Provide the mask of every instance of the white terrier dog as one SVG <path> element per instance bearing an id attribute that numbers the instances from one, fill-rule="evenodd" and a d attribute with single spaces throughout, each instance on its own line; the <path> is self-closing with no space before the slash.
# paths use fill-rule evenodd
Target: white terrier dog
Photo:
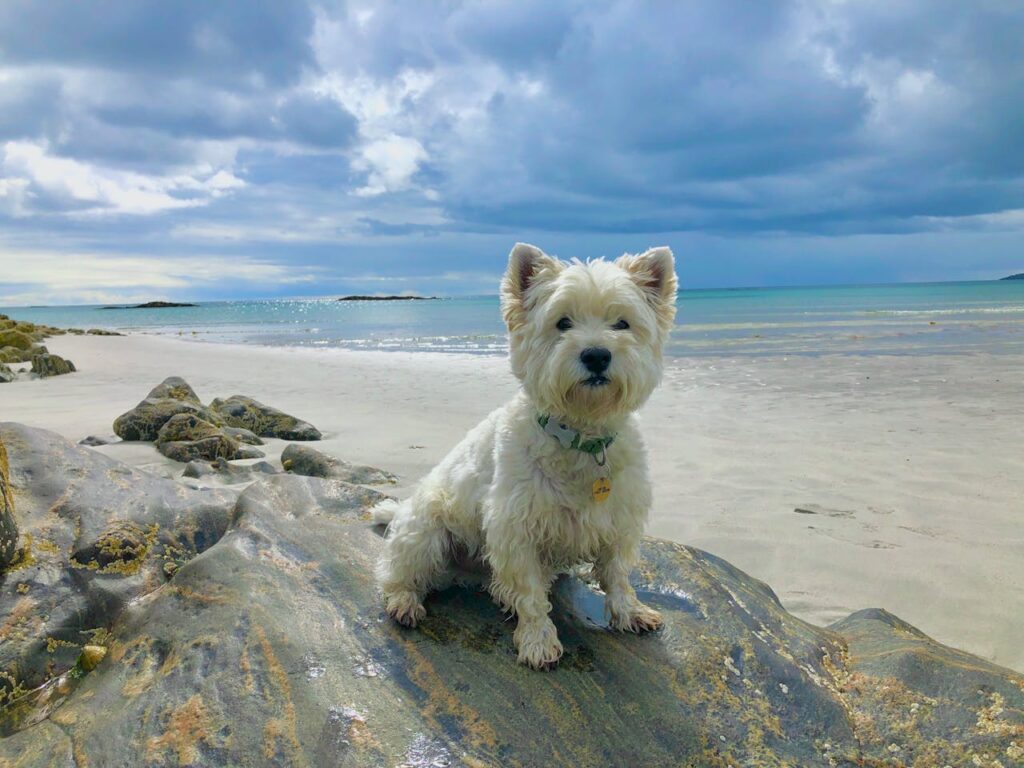
<path id="1" fill-rule="evenodd" d="M 637 632 L 658 628 L 661 615 L 639 601 L 629 581 L 652 497 L 645 452 L 634 413 L 646 400 L 661 378 L 663 345 L 674 321 L 677 283 L 672 252 L 664 247 L 610 261 L 562 262 L 527 244 L 515 245 L 501 289 L 502 312 L 509 331 L 511 368 L 522 384 L 521 392 L 472 430 L 422 482 L 408 501 L 381 505 L 375 511 L 377 522 L 391 522 L 378 573 L 389 615 L 410 628 L 427 614 L 422 602 L 429 591 L 450 585 L 455 562 L 480 561 L 490 570 L 490 592 L 499 604 L 519 617 L 514 635 L 519 661 L 537 669 L 551 667 L 563 653 L 550 613 L 549 590 L 557 574 L 582 563 L 592 563 L 606 596 L 606 611 L 614 629 Z"/>

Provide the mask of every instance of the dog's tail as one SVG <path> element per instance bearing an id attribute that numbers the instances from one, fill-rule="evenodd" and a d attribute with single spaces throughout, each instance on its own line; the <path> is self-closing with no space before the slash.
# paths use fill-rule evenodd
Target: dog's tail
<path id="1" fill-rule="evenodd" d="M 395 499 L 388 498 L 375 505 L 370 511 L 376 524 L 382 524 L 386 525 L 391 522 L 400 506 L 400 502 Z"/>

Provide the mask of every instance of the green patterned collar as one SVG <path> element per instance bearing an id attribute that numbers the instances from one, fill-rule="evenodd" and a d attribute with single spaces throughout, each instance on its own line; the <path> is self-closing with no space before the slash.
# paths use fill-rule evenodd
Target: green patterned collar
<path id="1" fill-rule="evenodd" d="M 612 444 L 616 437 L 614 433 L 600 437 L 583 439 L 580 432 L 563 423 L 557 421 L 547 414 L 538 416 L 538 421 L 544 432 L 556 438 L 563 448 L 577 450 L 592 455 L 596 459 L 600 455 L 602 465 L 606 450 Z"/>

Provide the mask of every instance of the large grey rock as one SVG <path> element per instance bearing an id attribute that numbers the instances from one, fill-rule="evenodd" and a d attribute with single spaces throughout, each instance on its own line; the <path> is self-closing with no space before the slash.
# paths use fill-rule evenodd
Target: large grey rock
<path id="1" fill-rule="evenodd" d="M 216 544 L 192 548 L 171 571 L 170 581 L 111 613 L 97 600 L 91 618 L 110 629 L 105 657 L 92 672 L 60 675 L 71 666 L 71 654 L 54 659 L 51 682 L 0 716 L 0 758 L 15 765 L 548 766 L 875 766 L 1010 765 L 1020 761 L 1024 676 L 940 645 L 882 611 L 861 612 L 825 630 L 789 616 L 768 587 L 708 553 L 664 541 L 646 540 L 633 582 L 645 600 L 663 610 L 666 628 L 651 636 L 624 635 L 607 630 L 601 594 L 588 581 L 564 577 L 555 585 L 552 612 L 567 652 L 557 670 L 544 674 L 517 665 L 512 640 L 514 625 L 476 588 L 453 588 L 427 599 L 429 614 L 417 630 L 404 630 L 385 618 L 371 573 L 382 543 L 367 510 L 382 494 L 343 482 L 280 474 L 257 481 L 239 496 L 230 528 Z M 40 451 L 20 466 L 55 467 L 40 498 L 24 471 L 15 471 L 15 490 L 32 498 L 32 517 L 62 519 L 76 499 L 109 482 L 82 463 L 96 454 L 55 445 L 50 460 Z M 135 532 L 115 527 L 115 553 L 139 549 Z M 0 604 L 21 600 L 8 577 Z M 20 631 L 34 637 L 48 630 L 30 621 Z M 166 487 L 154 480 L 131 480 L 130 486 Z M 45 615 L 45 611 L 22 610 L 21 616 Z"/>
<path id="2" fill-rule="evenodd" d="M 183 562 L 214 544 L 228 527 L 236 494 L 226 490 L 192 491 L 173 481 L 135 470 L 88 448 L 75 446 L 53 433 L 10 423 L 0 423 L 0 439 L 8 452 L 11 485 L 17 505 L 22 551 L 0 583 L 0 707 L 19 692 L 31 690 L 74 664 L 84 644 L 109 630 L 127 604 L 166 584 L 165 564 Z"/>
<path id="3" fill-rule="evenodd" d="M 318 429 L 307 423 L 248 397 L 240 395 L 234 395 L 225 399 L 215 399 L 210 405 L 210 410 L 217 414 L 226 425 L 246 429 L 261 437 L 271 437 L 289 440 L 319 440 L 322 436 Z"/>
<path id="4" fill-rule="evenodd" d="M 292 444 L 286 447 L 281 456 L 283 469 L 299 475 L 335 479 L 358 484 L 392 484 L 398 481 L 396 476 L 384 470 L 368 466 L 349 463 L 327 455 L 308 446 Z"/>
<path id="5" fill-rule="evenodd" d="M 0 363 L 0 383 L 12 383 L 16 378 L 16 373 L 9 367 L 6 364 Z"/>
<path id="6" fill-rule="evenodd" d="M 74 364 L 70 361 L 56 355 L 48 353 L 44 353 L 33 356 L 32 361 L 31 372 L 42 378 L 68 374 L 76 371 Z"/>

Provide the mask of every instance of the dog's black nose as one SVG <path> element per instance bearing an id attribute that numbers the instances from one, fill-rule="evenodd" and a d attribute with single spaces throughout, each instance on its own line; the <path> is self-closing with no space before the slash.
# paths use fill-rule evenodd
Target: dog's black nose
<path id="1" fill-rule="evenodd" d="M 601 374 L 606 371 L 611 361 L 612 355 L 608 349 L 599 347 L 591 347 L 583 350 L 580 354 L 580 359 L 587 370 L 594 374 Z"/>

